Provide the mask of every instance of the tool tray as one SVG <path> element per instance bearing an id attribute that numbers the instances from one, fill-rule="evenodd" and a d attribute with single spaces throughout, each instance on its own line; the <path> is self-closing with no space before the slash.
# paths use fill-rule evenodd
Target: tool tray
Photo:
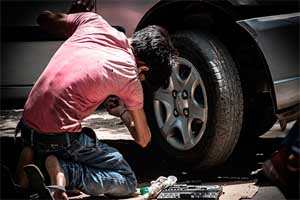
<path id="1" fill-rule="evenodd" d="M 219 199 L 219 198 L 222 193 L 222 186 L 218 185 L 193 185 L 181 184 L 177 184 L 175 185 L 170 187 L 166 189 L 162 190 L 162 192 L 158 195 L 157 199 L 160 200 L 173 200 L 177 199 L 188 200 L 192 199 L 211 200 L 215 200 Z"/>

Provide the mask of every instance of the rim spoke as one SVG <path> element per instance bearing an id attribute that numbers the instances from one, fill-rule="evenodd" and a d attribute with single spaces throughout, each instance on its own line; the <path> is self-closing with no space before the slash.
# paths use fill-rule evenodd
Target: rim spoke
<path id="1" fill-rule="evenodd" d="M 167 90 L 159 89 L 159 91 L 155 93 L 154 97 L 154 101 L 157 101 L 163 104 L 164 107 L 166 112 L 166 118 L 170 117 L 170 115 L 172 115 L 173 108 L 174 106 L 174 102 L 171 95 Z M 158 117 L 157 115 L 156 117 L 158 120 L 159 125 L 161 125 L 163 123 L 163 119 L 161 117 L 162 114 L 160 112 Z"/>
<path id="2" fill-rule="evenodd" d="M 170 104 L 172 107 L 174 103 L 173 102 L 173 98 L 171 94 L 168 90 L 160 89 L 155 93 L 154 98 L 154 100 L 157 100 L 165 104 Z"/>
<path id="3" fill-rule="evenodd" d="M 189 100 L 189 106 L 190 114 L 190 118 L 195 118 L 200 119 L 203 123 L 206 120 L 207 116 L 207 111 L 208 113 L 207 107 L 206 107 L 203 105 L 198 104 L 198 103 L 194 101 L 196 100 L 190 99 Z"/>
<path id="4" fill-rule="evenodd" d="M 166 87 L 166 91 L 172 92 L 175 88 L 173 78 L 171 74 L 171 77 L 169 79 L 169 84 L 167 88 Z"/>
<path id="5" fill-rule="evenodd" d="M 167 138 L 170 136 L 171 136 L 172 129 L 174 128 L 176 121 L 175 117 L 171 114 L 169 115 L 168 115 L 166 120 L 162 127 L 161 128 L 162 131 L 166 139 Z"/>
<path id="6" fill-rule="evenodd" d="M 173 67 L 173 71 L 171 75 L 171 82 L 169 83 L 172 83 L 172 90 L 175 89 L 179 90 L 177 89 L 181 88 L 181 84 L 180 84 L 182 81 L 179 75 L 179 65 L 177 65 L 174 69 Z"/>
<path id="7" fill-rule="evenodd" d="M 194 144 L 194 139 L 191 128 L 189 124 L 187 119 L 185 117 L 181 117 L 181 118 L 182 119 L 178 120 L 177 127 L 179 129 L 182 136 L 183 137 L 184 147 L 188 148 L 189 146 Z"/>
<path id="8" fill-rule="evenodd" d="M 183 85 L 185 88 L 193 88 L 194 85 L 199 82 L 198 79 L 199 79 L 196 75 L 196 73 L 194 69 L 192 67 L 190 74 L 189 72 L 189 77 L 188 75 L 187 79 L 184 80 Z"/>

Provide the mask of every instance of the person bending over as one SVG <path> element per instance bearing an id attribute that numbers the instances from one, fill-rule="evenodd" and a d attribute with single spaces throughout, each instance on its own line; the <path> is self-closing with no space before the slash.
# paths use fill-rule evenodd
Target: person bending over
<path id="1" fill-rule="evenodd" d="M 45 11 L 38 17 L 37 21 L 41 28 L 53 34 L 68 36 L 68 38 L 56 52 L 36 82 L 31 91 L 24 107 L 23 116 L 17 128 L 21 130 L 21 135 L 25 145 L 20 157 L 16 175 L 17 182 L 24 187 L 28 187 L 28 181 L 24 173 L 23 166 L 37 161 L 44 162 L 52 184 L 78 189 L 87 194 L 92 195 L 106 194 L 114 196 L 125 196 L 135 192 L 137 183 L 134 173 L 128 164 L 117 150 L 98 140 L 93 130 L 89 128 L 82 128 L 81 123 L 83 119 L 92 114 L 99 105 L 111 95 L 117 96 L 120 100 L 121 107 L 118 105 L 106 107 L 112 115 L 120 116 L 129 129 L 136 143 L 143 147 L 147 146 L 151 138 L 151 134 L 148 127 L 143 107 L 143 90 L 141 81 L 157 88 L 170 76 L 172 68 L 176 63 L 176 57 L 177 53 L 171 42 L 166 30 L 161 27 L 154 25 L 148 26 L 134 33 L 131 40 L 110 25 L 99 15 L 92 12 L 80 12 L 67 14 Z M 55 198 L 68 198 L 66 193 L 53 190 L 52 193 Z M 85 8 L 89 6 L 86 1 L 76 6 Z"/>

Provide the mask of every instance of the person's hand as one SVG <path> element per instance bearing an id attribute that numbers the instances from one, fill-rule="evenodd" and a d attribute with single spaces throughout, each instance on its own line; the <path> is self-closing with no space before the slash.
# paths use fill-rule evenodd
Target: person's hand
<path id="1" fill-rule="evenodd" d="M 93 0 L 75 0 L 72 4 L 70 9 L 68 13 L 70 14 L 71 13 L 88 12 L 92 11 L 92 9 L 93 9 L 95 5 L 95 1 Z"/>
<path id="2" fill-rule="evenodd" d="M 124 102 L 117 97 L 115 96 L 112 96 L 108 97 L 104 104 L 105 107 L 109 114 L 113 115 L 114 116 L 121 117 L 122 114 L 127 110 L 124 106 Z"/>

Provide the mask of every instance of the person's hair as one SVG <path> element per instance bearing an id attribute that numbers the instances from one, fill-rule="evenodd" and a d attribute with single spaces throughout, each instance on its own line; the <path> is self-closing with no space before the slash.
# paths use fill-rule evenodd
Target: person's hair
<path id="1" fill-rule="evenodd" d="M 159 26 L 155 25 L 150 25 L 134 33 L 132 39 L 132 45 L 135 57 L 141 61 L 144 62 L 147 67 L 149 67 L 149 71 L 144 73 L 146 78 L 147 85 L 151 85 L 154 90 L 158 89 L 170 76 L 172 71 L 172 67 L 177 64 L 177 51 L 172 44 L 172 43 L 167 31 L 163 28 Z"/>

